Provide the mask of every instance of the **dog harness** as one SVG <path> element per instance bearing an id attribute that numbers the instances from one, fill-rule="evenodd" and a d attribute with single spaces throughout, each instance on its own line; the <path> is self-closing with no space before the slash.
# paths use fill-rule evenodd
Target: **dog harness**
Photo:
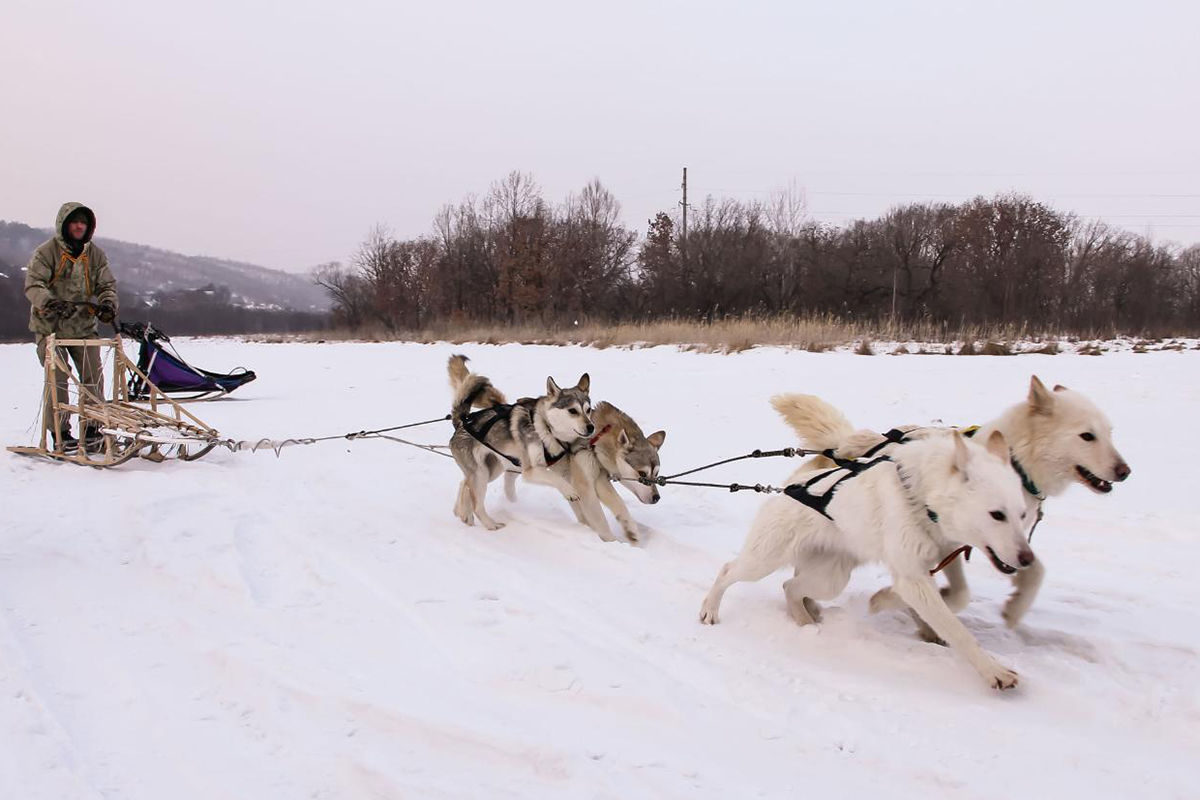
<path id="1" fill-rule="evenodd" d="M 833 520 L 826 510 L 836 491 L 844 482 L 881 463 L 893 461 L 889 456 L 881 456 L 868 462 L 848 461 L 832 469 L 822 472 L 805 482 L 790 485 L 784 488 L 784 494 L 816 511 L 828 519 Z M 845 473 L 824 491 L 819 493 L 811 492 L 813 486 L 839 472 Z"/>
<path id="2" fill-rule="evenodd" d="M 845 459 L 836 456 L 833 449 L 826 450 L 821 454 L 837 463 L 837 467 L 822 472 L 805 482 L 789 485 L 783 490 L 786 495 L 833 521 L 826 509 L 840 485 L 881 463 L 895 461 L 889 455 L 882 455 L 872 458 L 885 448 L 907 442 L 907 433 L 894 428 L 884 434 L 884 440 L 868 450 L 857 460 Z M 971 546 L 963 546 L 954 550 L 930 571 L 930 575 L 937 574 L 962 553 L 969 561 Z M 838 472 L 845 473 L 821 493 L 811 492 L 812 487 Z M 926 505 L 925 512 L 929 520 L 936 524 L 939 520 L 938 514 Z M 908 493 L 908 487 L 899 471 L 896 475 Z"/>
<path id="3" fill-rule="evenodd" d="M 531 410 L 535 402 L 519 402 L 514 404 L 504 404 L 481 409 L 465 416 L 462 421 L 463 428 L 480 443 L 518 468 L 522 466 L 519 459 L 502 452 L 490 444 L 486 438 L 489 431 L 500 421 L 508 422 L 515 408 L 519 406 Z M 554 465 L 571 451 L 566 446 L 558 454 L 551 454 L 543 443 L 543 452 L 547 467 Z"/>
<path id="4" fill-rule="evenodd" d="M 819 513 L 832 521 L 827 508 L 838 488 L 846 481 L 858 476 L 867 470 L 881 463 L 894 461 L 889 455 L 876 455 L 886 447 L 907 442 L 907 435 L 898 429 L 893 429 L 883 434 L 884 440 L 870 448 L 857 459 L 846 459 L 836 456 L 833 449 L 826 450 L 821 455 L 835 462 L 836 467 L 822 472 L 802 483 L 792 484 L 784 488 L 784 494 Z M 822 492 L 814 493 L 811 488 L 839 472 L 845 473 Z M 931 521 L 937 522 L 937 514 L 927 507 L 926 512 Z"/>

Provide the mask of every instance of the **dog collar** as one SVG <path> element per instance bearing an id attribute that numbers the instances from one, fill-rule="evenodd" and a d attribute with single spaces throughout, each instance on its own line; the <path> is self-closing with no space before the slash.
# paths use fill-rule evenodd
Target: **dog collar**
<path id="1" fill-rule="evenodd" d="M 1034 483 L 1015 456 L 1009 457 L 1012 466 L 1020 478 L 1023 487 L 1025 491 L 1039 500 L 1044 500 L 1045 496 L 1040 491 L 1037 485 Z"/>
<path id="2" fill-rule="evenodd" d="M 1039 500 L 1044 500 L 1045 496 L 1040 490 L 1038 486 L 1034 483 L 1015 456 L 1012 456 L 1010 450 L 1010 461 L 1012 466 L 1019 476 L 1025 491 Z M 981 426 L 977 425 L 973 425 L 959 430 L 966 438 L 971 438 L 980 430 Z"/>

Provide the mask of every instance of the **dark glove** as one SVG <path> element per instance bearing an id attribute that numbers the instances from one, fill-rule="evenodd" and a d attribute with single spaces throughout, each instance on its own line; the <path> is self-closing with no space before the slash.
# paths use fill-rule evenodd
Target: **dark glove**
<path id="1" fill-rule="evenodd" d="M 42 313 L 46 316 L 67 317 L 73 314 L 75 310 L 74 305 L 67 301 L 59 299 L 51 299 L 42 306 Z"/>
<path id="2" fill-rule="evenodd" d="M 96 310 L 96 315 L 99 320 L 106 324 L 112 323 L 116 315 L 116 309 L 113 303 L 106 301 L 99 304 Z"/>

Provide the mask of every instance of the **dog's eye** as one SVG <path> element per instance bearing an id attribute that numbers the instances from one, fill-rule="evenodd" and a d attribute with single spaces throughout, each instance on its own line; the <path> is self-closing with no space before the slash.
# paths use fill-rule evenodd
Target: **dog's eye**
<path id="1" fill-rule="evenodd" d="M 1085 432 L 1080 434 L 1080 438 L 1085 441 L 1090 442 L 1095 441 L 1096 438 L 1095 435 L 1090 432 Z"/>
<path id="2" fill-rule="evenodd" d="M 649 472 L 644 470 L 639 470 L 638 473 L 640 477 L 644 478 L 648 478 L 649 476 Z"/>
<path id="3" fill-rule="evenodd" d="M 997 511 L 991 511 L 990 515 L 994 520 L 1002 522 L 1006 520 L 1006 514 L 1002 511 L 995 510 Z"/>
<path id="4" fill-rule="evenodd" d="M 577 416 L 579 415 L 579 411 L 575 408 L 571 408 L 570 410 L 569 408 L 569 413 L 573 416 Z"/>

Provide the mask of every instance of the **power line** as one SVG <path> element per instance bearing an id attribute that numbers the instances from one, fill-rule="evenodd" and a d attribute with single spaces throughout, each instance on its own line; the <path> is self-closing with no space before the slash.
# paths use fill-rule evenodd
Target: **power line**
<path id="1" fill-rule="evenodd" d="M 1089 218 L 1119 218 L 1152 219 L 1195 218 L 1200 218 L 1200 214 L 1163 214 L 1149 213 L 1145 214 L 1129 213 L 1104 213 L 1082 214 L 1067 212 L 1075 216 Z M 867 212 L 854 212 L 809 210 L 805 213 L 816 215 L 831 215 L 848 217 L 869 216 L 876 216 L 880 213 L 875 211 Z"/>
<path id="2" fill-rule="evenodd" d="M 1049 197 L 1078 199 L 1087 198 L 1114 199 L 1189 199 L 1200 198 L 1200 194 L 1106 194 L 1097 193 L 1093 194 L 1085 193 L 1046 193 Z M 968 194 L 932 193 L 853 192 L 837 191 L 807 191 L 806 194 L 835 196 L 883 196 L 906 197 L 937 197 L 963 199 L 978 196 L 980 193 Z M 768 190 L 751 190 L 755 191 L 770 191 Z"/>
<path id="3" fill-rule="evenodd" d="M 931 197 L 965 199 L 981 196 L 982 192 L 968 193 L 903 192 L 801 190 L 804 195 L 877 197 Z M 1133 193 L 1125 194 L 1103 193 L 1065 193 L 1047 192 L 1046 196 L 1057 198 L 1069 198 L 1074 199 L 1089 198 L 1112 199 L 1191 199 L 1200 198 L 1200 193 L 1192 194 L 1145 194 Z M 760 193 L 771 194 L 786 191 L 781 189 L 725 189 L 715 188 L 711 191 L 731 194 L 738 193 Z"/>
<path id="4" fill-rule="evenodd" d="M 896 177 L 1105 177 L 1152 176 L 1159 177 L 1200 175 L 1200 170 L 1118 171 L 1075 171 L 1053 172 L 959 172 L 881 171 L 866 172 L 862 171 L 852 171 L 822 170 L 818 171 L 796 170 L 795 174 L 799 176 L 844 176 L 867 177 L 881 176 Z"/>

